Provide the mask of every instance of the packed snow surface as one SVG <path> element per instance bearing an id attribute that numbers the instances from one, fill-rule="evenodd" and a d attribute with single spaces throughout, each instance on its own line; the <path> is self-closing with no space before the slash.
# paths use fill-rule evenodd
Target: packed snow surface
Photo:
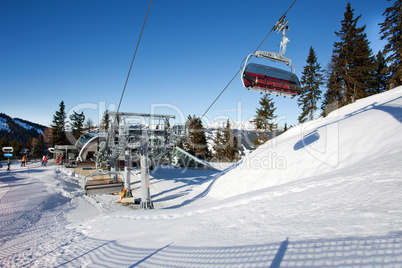
<path id="1" fill-rule="evenodd" d="M 74 175 L 71 170 L 53 165 L 41 167 L 38 163 L 23 167 L 13 164 L 10 171 L 0 170 L 0 266 L 15 267 L 206 267 L 402 267 L 402 118 L 402 86 L 393 90 L 364 99 L 335 111 L 326 117 L 295 127 L 259 148 L 234 165 L 225 164 L 215 165 L 220 171 L 210 171 L 159 167 L 151 173 L 151 192 L 155 210 L 139 210 L 136 206 L 118 204 L 119 195 L 84 196 L 82 188 L 83 178 Z M 132 187 L 135 197 L 140 195 L 139 171 L 132 170 Z"/>

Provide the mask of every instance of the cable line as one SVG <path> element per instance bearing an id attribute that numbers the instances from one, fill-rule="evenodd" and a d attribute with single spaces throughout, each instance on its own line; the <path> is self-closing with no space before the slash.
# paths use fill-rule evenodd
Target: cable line
<path id="1" fill-rule="evenodd" d="M 205 115 L 216 102 L 219 98 L 229 86 L 232 82 L 242 70 L 243 66 L 240 67 L 240 68 L 234 76 L 230 81 L 220 93 L 208 108 L 201 117 L 201 120 Z M 270 35 L 275 29 L 277 24 L 275 24 L 272 28 L 268 34 L 256 49 L 255 49 L 254 53 L 259 49 Z M 278 21 L 278 22 L 282 20 L 293 6 L 296 2 L 298 0 L 294 0 L 294 1 L 287 10 L 281 17 Z"/>
<path id="2" fill-rule="evenodd" d="M 118 107 L 116 112 L 118 113 L 120 108 L 121 104 L 126 88 L 131 71 L 136 55 L 141 39 L 144 29 L 147 19 L 151 7 L 152 1 L 153 0 L 150 0 L 150 2 L 146 16 L 143 24 L 142 28 L 137 44 L 134 55 L 133 56 L 132 60 L 127 77 L 125 83 L 123 90 Z"/>

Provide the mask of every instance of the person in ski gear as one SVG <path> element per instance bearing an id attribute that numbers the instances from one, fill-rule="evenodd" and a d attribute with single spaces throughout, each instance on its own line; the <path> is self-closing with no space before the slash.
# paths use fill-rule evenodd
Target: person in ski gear
<path id="1" fill-rule="evenodd" d="M 42 165 L 45 166 L 46 166 L 47 162 L 47 158 L 45 154 L 42 159 Z"/>
<path id="2" fill-rule="evenodd" d="M 21 167 L 24 166 L 25 168 L 25 165 L 26 159 L 24 155 L 22 158 Z"/>
<path id="3" fill-rule="evenodd" d="M 11 160 L 8 158 L 7 164 L 8 166 L 7 171 L 10 171 Z"/>

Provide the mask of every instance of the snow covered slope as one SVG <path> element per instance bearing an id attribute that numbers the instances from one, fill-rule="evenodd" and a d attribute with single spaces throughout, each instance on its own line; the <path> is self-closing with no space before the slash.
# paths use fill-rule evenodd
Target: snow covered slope
<path id="1" fill-rule="evenodd" d="M 211 197 L 219 199 L 225 198 L 302 179 L 327 173 L 355 165 L 361 162 L 370 162 L 402 151 L 402 86 L 392 90 L 363 99 L 357 101 L 333 112 L 326 117 L 294 127 L 283 134 L 265 144 L 248 156 L 233 170 L 217 180 L 209 195 Z"/>
<path id="2" fill-rule="evenodd" d="M 151 194 L 156 210 L 140 210 L 132 204 L 125 206 L 116 203 L 119 195 L 84 196 L 82 188 L 85 179 L 73 176 L 72 171 L 51 163 L 46 167 L 34 164 L 23 167 L 12 165 L 11 172 L 0 169 L 0 267 L 11 267 L 263 267 L 402 267 L 402 149 L 400 136 L 402 121 L 402 87 L 391 91 L 361 100 L 319 120 L 293 128 L 270 143 L 262 146 L 243 161 L 221 172 L 185 169 L 161 166 L 151 172 Z M 140 196 L 139 171 L 133 170 L 131 187 L 136 198 Z"/>

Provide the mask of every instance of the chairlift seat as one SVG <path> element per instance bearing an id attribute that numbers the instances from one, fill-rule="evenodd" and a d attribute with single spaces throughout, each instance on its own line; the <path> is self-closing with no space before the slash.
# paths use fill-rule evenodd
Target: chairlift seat
<path id="1" fill-rule="evenodd" d="M 297 77 L 294 73 L 280 69 L 254 63 L 249 63 L 246 67 L 243 72 L 243 84 L 247 89 L 255 91 L 268 93 L 273 94 L 293 97 L 301 93 L 301 86 L 299 81 Z"/>
<path id="2" fill-rule="evenodd" d="M 88 176 L 86 176 L 84 184 L 85 184 L 84 189 L 85 194 L 88 195 L 108 194 L 113 193 L 118 193 L 123 191 L 124 187 L 124 182 L 119 178 L 94 178 L 86 180 Z M 96 172 L 91 174 L 90 176 L 98 176 L 104 174 L 110 174 L 112 173 L 109 171 L 104 172 Z"/>

